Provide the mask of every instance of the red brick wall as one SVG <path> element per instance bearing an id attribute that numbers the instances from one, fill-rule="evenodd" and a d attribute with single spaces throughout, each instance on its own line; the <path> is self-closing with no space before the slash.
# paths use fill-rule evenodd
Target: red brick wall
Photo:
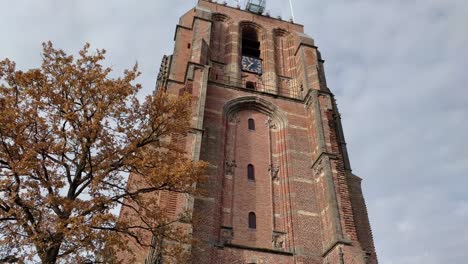
<path id="1" fill-rule="evenodd" d="M 271 237 L 273 229 L 271 177 L 269 176 L 268 169 L 270 162 L 269 128 L 265 124 L 268 118 L 263 114 L 252 111 L 243 111 L 238 113 L 238 122 L 235 141 L 235 158 L 237 165 L 233 179 L 234 184 L 233 193 L 232 216 L 232 226 L 234 230 L 234 237 L 232 243 L 255 247 L 267 248 L 271 248 Z M 256 214 L 257 228 L 252 230 L 248 226 L 248 215 L 250 211 Z M 251 163 L 254 167 L 255 177 L 254 181 L 248 179 L 247 174 L 247 167 Z M 249 130 L 247 125 L 249 117 L 253 119 L 255 123 L 255 130 Z M 229 206 L 226 203 L 225 208 Z"/>
<path id="2" fill-rule="evenodd" d="M 185 142 L 188 154 L 209 162 L 206 181 L 197 185 L 201 194 L 194 198 L 192 223 L 194 244 L 192 248 L 193 263 L 271 263 L 336 264 L 343 259 L 345 263 L 364 264 L 363 250 L 371 252 L 370 264 L 377 263 L 366 209 L 359 182 L 352 175 L 342 148 L 344 144 L 333 96 L 326 85 L 321 57 L 312 39 L 303 34 L 303 26 L 277 19 L 261 16 L 208 1 L 200 0 L 197 7 L 184 15 L 176 32 L 176 41 L 167 90 L 177 95 L 182 88 L 192 93 L 193 126 L 195 133 L 189 134 Z M 260 76 L 240 71 L 240 33 L 244 24 L 257 28 L 260 38 L 264 73 Z M 248 212 L 255 212 L 257 219 L 257 230 L 248 229 Z M 255 183 L 247 179 L 247 164 L 255 165 Z M 256 131 L 249 131 L 246 124 L 249 118 L 255 119 Z M 245 89 L 246 80 L 259 83 L 256 90 Z M 282 50 L 278 45 L 282 40 L 287 48 Z M 186 200 L 179 200 L 177 206 L 185 206 Z M 277 169 L 277 174 L 273 174 L 270 165 Z M 292 92 L 287 89 L 293 86 L 298 89 Z M 285 63 L 278 67 L 279 60 Z"/>

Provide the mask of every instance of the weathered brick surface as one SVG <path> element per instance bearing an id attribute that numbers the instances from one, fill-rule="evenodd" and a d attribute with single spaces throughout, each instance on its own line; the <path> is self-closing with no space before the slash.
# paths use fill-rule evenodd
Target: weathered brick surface
<path id="1" fill-rule="evenodd" d="M 192 255 L 193 263 L 274 263 L 333 264 L 342 262 L 358 264 L 377 263 L 370 226 L 359 179 L 351 173 L 337 108 L 333 96 L 326 85 L 321 57 L 311 38 L 306 36 L 301 25 L 259 15 L 204 0 L 200 0 L 197 7 L 189 11 L 180 19 L 167 88 L 168 92 L 177 95 L 182 91 L 192 93 L 193 126 L 195 132 L 188 135 L 185 142 L 188 155 L 210 162 L 206 181 L 197 186 L 201 194 L 193 199 L 193 238 Z M 241 71 L 240 60 L 242 31 L 246 27 L 254 28 L 259 36 L 263 74 L 258 75 Z M 251 229 L 248 225 L 248 212 L 256 213 L 257 229 Z M 255 182 L 247 178 L 247 164 L 255 166 Z M 255 131 L 248 130 L 247 123 L 249 118 L 255 119 Z M 256 89 L 245 89 L 246 81 L 256 82 Z M 367 263 L 364 257 L 369 252 Z"/>

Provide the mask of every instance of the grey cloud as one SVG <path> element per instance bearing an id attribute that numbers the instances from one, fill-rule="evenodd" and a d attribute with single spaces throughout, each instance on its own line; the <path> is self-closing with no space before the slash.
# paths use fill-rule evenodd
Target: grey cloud
<path id="1" fill-rule="evenodd" d="M 314 36 L 327 61 L 329 87 L 336 93 L 343 116 L 346 136 L 355 173 L 365 178 L 363 183 L 380 261 L 385 264 L 466 263 L 466 236 L 468 232 L 466 208 L 468 197 L 465 187 L 468 183 L 468 142 L 466 138 L 468 126 L 464 121 L 468 112 L 468 93 L 465 88 L 468 77 L 466 73 L 468 53 L 463 47 L 468 47 L 466 28 L 468 3 L 460 1 L 389 1 L 383 2 L 361 0 L 357 1 L 310 1 L 305 9 L 317 8 L 316 20 L 312 14 L 310 21 L 305 23 L 306 30 L 315 31 Z"/>
<path id="2" fill-rule="evenodd" d="M 468 141 L 465 137 L 468 133 L 468 88 L 468 36 L 466 29 L 468 22 L 468 2 L 463 0 L 398 0 L 386 1 L 364 0 L 331 0 L 327 1 L 309 0 L 293 0 L 297 22 L 305 25 L 306 33 L 314 37 L 327 62 L 326 66 L 328 83 L 336 95 L 342 115 L 354 173 L 364 178 L 363 185 L 381 264 L 465 264 L 467 259 L 468 221 Z M 143 74 L 140 80 L 146 94 L 153 89 L 161 56 L 172 52 L 174 30 L 180 16 L 195 5 L 196 1 L 179 0 L 167 1 L 131 1 L 127 0 L 109 1 L 61 1 L 53 0 L 35 1 L 20 0 L 0 3 L 0 58 L 8 57 L 16 61 L 21 68 L 36 67 L 40 62 L 40 43 L 49 39 L 70 53 L 75 53 L 87 40 L 96 48 L 108 49 L 108 62 L 118 73 L 138 61 Z M 290 17 L 287 0 L 269 0 L 267 8 L 273 16 L 280 14 L 285 20 Z"/>

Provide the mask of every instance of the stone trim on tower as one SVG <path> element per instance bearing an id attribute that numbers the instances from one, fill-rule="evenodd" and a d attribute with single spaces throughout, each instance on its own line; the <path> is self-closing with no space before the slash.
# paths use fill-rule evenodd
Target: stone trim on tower
<path id="1" fill-rule="evenodd" d="M 190 157 L 195 160 L 201 159 L 210 163 L 205 180 L 196 185 L 200 193 L 194 197 L 177 197 L 177 208 L 185 208 L 192 212 L 191 220 L 182 223 L 196 243 L 190 249 L 193 263 L 215 264 L 222 263 L 335 264 L 378 264 L 366 207 L 361 188 L 361 179 L 352 173 L 340 116 L 335 98 L 327 86 L 323 60 L 313 38 L 305 34 L 302 25 L 285 21 L 206 0 L 199 0 L 197 6 L 182 16 L 176 28 L 174 53 L 163 61 L 157 86 L 175 96 L 187 93 L 192 95 L 192 116 L 190 133 L 181 141 Z M 255 31 L 253 42 L 248 43 L 255 60 L 243 60 L 254 64 L 241 66 L 243 31 L 248 28 Z M 248 215 L 251 211 L 256 214 L 256 228 L 248 228 Z M 247 167 L 250 163 L 255 169 L 255 179 L 249 179 Z M 255 120 L 255 129 L 249 129 L 248 119 Z M 158 252 L 150 252 L 149 259 L 154 259 Z M 256 64 L 261 60 L 261 68 Z"/>

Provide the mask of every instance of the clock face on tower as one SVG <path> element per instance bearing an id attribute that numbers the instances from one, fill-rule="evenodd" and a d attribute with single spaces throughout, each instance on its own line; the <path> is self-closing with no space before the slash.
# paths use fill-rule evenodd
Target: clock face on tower
<path id="1" fill-rule="evenodd" d="M 242 59 L 242 70 L 252 72 L 258 74 L 262 74 L 262 62 L 260 59 L 246 56 L 243 56 Z"/>

